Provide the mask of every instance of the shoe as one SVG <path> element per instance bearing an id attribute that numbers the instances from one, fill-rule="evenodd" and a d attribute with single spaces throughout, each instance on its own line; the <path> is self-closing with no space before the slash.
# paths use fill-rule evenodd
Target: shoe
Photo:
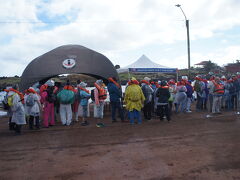
<path id="1" fill-rule="evenodd" d="M 99 127 L 103 127 L 106 126 L 102 123 L 97 123 L 96 126 Z"/>
<path id="2" fill-rule="evenodd" d="M 100 127 L 102 126 L 98 123 L 97 122 L 96 127 Z"/>
<path id="3" fill-rule="evenodd" d="M 187 110 L 186 113 L 191 113 L 193 111 Z"/>
<path id="4" fill-rule="evenodd" d="M 116 120 L 112 120 L 112 123 L 118 122 Z"/>
<path id="5" fill-rule="evenodd" d="M 86 126 L 90 124 L 86 121 L 84 122 L 83 123 L 82 121 L 81 126 Z"/>
<path id="6" fill-rule="evenodd" d="M 105 124 L 104 123 L 100 123 L 102 127 L 105 127 Z"/>
<path id="7" fill-rule="evenodd" d="M 86 126 L 87 125 L 86 122 L 82 122 L 81 125 L 82 126 Z"/>
<path id="8" fill-rule="evenodd" d="M 21 132 L 15 132 L 15 134 L 13 135 L 17 136 L 21 135 Z"/>

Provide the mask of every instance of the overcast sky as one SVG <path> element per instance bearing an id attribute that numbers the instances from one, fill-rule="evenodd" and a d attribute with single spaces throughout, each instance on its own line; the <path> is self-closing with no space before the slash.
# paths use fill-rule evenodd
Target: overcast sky
<path id="1" fill-rule="evenodd" d="M 230 63 L 240 58 L 240 0 L 201 0 L 197 1 L 193 0 L 0 0 L 0 72 L 0 76 L 8 76 L 21 75 L 27 65 L 35 58 L 59 46 L 69 44 L 78 44 L 102 53 L 110 59 L 114 65 L 118 64 L 122 67 L 126 66 L 132 63 L 144 54 L 153 61 L 164 66 L 175 68 L 187 68 L 187 51 L 185 19 L 180 9 L 175 6 L 175 4 L 181 4 L 184 11 L 190 22 L 191 64 L 192 65 L 204 60 L 211 60 L 219 65 Z"/>

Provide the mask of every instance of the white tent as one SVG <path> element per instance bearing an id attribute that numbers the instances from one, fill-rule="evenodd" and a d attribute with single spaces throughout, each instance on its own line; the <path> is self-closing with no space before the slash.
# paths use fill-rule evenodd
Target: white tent
<path id="1" fill-rule="evenodd" d="M 143 54 L 140 58 L 133 63 L 125 67 L 119 69 L 118 72 L 120 73 L 124 72 L 128 72 L 128 69 L 131 68 L 169 68 L 165 66 L 163 66 L 161 65 L 156 63 L 151 60 L 146 56 L 144 55 Z"/>

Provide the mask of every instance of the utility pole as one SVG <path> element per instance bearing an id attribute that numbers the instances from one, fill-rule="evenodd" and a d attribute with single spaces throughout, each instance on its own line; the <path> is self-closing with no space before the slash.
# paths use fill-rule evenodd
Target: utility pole
<path id="1" fill-rule="evenodd" d="M 189 29 L 189 21 L 186 16 L 183 10 L 184 9 L 182 9 L 180 4 L 179 4 L 175 5 L 175 6 L 180 8 L 185 18 L 187 33 L 187 45 L 188 59 L 188 79 L 190 76 L 190 44 Z"/>

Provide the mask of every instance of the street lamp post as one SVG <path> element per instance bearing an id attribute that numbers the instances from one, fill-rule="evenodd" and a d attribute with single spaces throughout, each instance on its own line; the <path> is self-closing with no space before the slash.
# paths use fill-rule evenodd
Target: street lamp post
<path id="1" fill-rule="evenodd" d="M 187 31 L 187 43 L 188 57 L 188 77 L 190 77 L 190 45 L 189 30 L 189 21 L 186 16 L 183 10 L 184 9 L 182 9 L 180 4 L 179 4 L 175 5 L 175 6 L 180 8 L 185 18 L 186 25 Z"/>

